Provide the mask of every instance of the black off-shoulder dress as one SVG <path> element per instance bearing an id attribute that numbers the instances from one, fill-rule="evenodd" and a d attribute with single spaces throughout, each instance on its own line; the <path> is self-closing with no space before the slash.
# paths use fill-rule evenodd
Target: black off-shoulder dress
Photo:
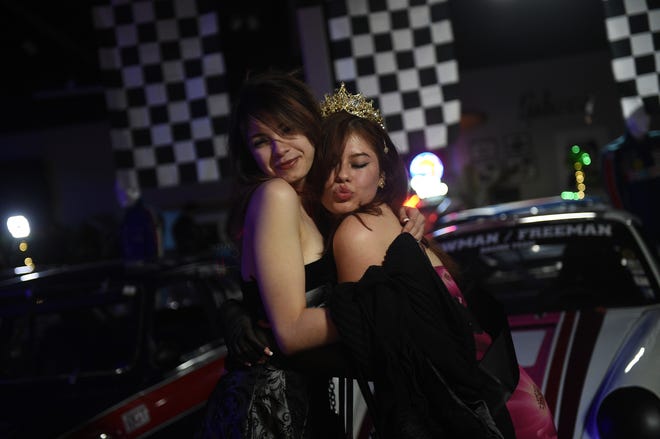
<path id="1" fill-rule="evenodd" d="M 242 439 L 247 438 L 316 438 L 331 437 L 334 433 L 330 427 L 336 423 L 329 406 L 328 376 L 298 371 L 287 357 L 276 351 L 267 363 L 244 367 L 228 361 L 228 372 L 222 376 L 208 400 L 204 421 L 197 437 L 205 439 L 216 438 Z M 321 306 L 325 300 L 322 287 L 335 281 L 335 269 L 331 254 L 305 266 L 307 307 Z M 242 286 L 244 303 L 256 317 L 266 319 L 256 282 L 244 282 Z"/>

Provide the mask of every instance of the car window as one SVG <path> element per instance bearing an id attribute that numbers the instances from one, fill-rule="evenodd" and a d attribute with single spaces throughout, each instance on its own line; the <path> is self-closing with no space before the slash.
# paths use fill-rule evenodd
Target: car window
<path id="1" fill-rule="evenodd" d="M 113 284 L 106 280 L 93 282 L 53 283 L 27 287 L 12 294 L 5 292 L 0 309 L 0 379 L 16 379 L 26 377 L 48 377 L 66 375 L 73 378 L 82 374 L 103 372 L 110 373 L 129 367 L 134 360 L 137 348 L 139 317 L 136 285 L 123 283 Z"/>
<path id="2" fill-rule="evenodd" d="M 459 231 L 436 238 L 442 248 L 452 256 L 461 267 L 467 281 L 473 281 L 499 299 L 510 313 L 521 313 L 576 309 L 585 306 L 636 306 L 658 301 L 658 285 L 651 271 L 649 257 L 642 250 L 626 225 L 613 221 L 574 222 L 566 221 L 527 224 L 463 233 Z"/>
<path id="3" fill-rule="evenodd" d="M 24 378 L 53 377 L 76 379 L 81 376 L 125 372 L 140 362 L 146 361 L 156 375 L 172 370 L 199 354 L 220 346 L 224 343 L 218 311 L 219 305 L 230 295 L 236 295 L 234 277 L 218 268 L 216 264 L 201 264 L 193 267 L 174 267 L 170 270 L 135 269 L 107 274 L 92 272 L 73 273 L 65 279 L 61 277 L 17 284 L 10 288 L 4 287 L 0 295 L 0 380 L 19 380 Z"/>
<path id="4" fill-rule="evenodd" d="M 220 344 L 221 339 L 218 310 L 216 303 L 220 286 L 212 279 L 180 279 L 158 286 L 155 291 L 154 310 L 154 318 L 152 336 L 152 342 L 155 349 L 154 360 L 159 367 L 166 369 L 176 366 L 203 350 L 209 349 Z"/>

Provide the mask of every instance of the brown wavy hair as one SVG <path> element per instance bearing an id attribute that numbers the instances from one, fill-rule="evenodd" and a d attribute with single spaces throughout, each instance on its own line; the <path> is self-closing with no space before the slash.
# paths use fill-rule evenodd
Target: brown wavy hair
<path id="1" fill-rule="evenodd" d="M 365 213 L 378 215 L 383 211 L 378 207 L 382 204 L 386 204 L 396 213 L 406 199 L 408 192 L 408 177 L 405 166 L 387 132 L 376 122 L 350 114 L 343 110 L 325 117 L 322 124 L 322 139 L 320 146 L 316 148 L 314 162 L 308 175 L 305 196 L 305 202 L 322 232 L 328 238 L 336 225 L 344 218 L 335 218 L 323 207 L 320 202 L 326 182 L 332 171 L 339 167 L 347 139 L 352 135 L 357 135 L 373 146 L 379 165 L 380 170 L 385 176 L 385 188 L 379 188 L 374 199 L 350 214 Z"/>
<path id="2" fill-rule="evenodd" d="M 228 137 L 229 157 L 234 165 L 237 178 L 240 182 L 249 184 L 259 182 L 268 178 L 259 168 L 250 151 L 247 136 L 248 122 L 254 118 L 282 135 L 278 127 L 287 126 L 294 133 L 304 134 L 315 148 L 320 143 L 322 119 L 318 102 L 306 83 L 300 80 L 292 73 L 265 72 L 249 77 L 244 83 L 239 91 L 230 119 Z"/>
<path id="3" fill-rule="evenodd" d="M 250 120 L 254 119 L 270 127 L 280 135 L 285 135 L 278 130 L 284 125 L 293 132 L 305 135 L 314 147 L 320 144 L 322 119 L 318 102 L 307 84 L 298 78 L 296 72 L 286 73 L 270 71 L 256 74 L 247 78 L 237 94 L 230 118 L 228 134 L 228 150 L 236 180 L 236 186 L 233 191 L 234 195 L 233 206 L 227 224 L 228 235 L 237 243 L 240 241 L 247 204 L 251 194 L 258 184 L 271 177 L 262 172 L 251 153 L 247 137 L 247 131 Z"/>
<path id="4" fill-rule="evenodd" d="M 322 126 L 322 140 L 315 152 L 314 162 L 308 175 L 304 198 L 306 206 L 320 230 L 326 238 L 326 248 L 330 248 L 334 231 L 345 216 L 361 213 L 380 215 L 382 212 L 379 206 L 386 203 L 396 215 L 407 198 L 409 187 L 407 171 L 405 165 L 387 132 L 375 122 L 341 111 L 324 118 Z M 338 168 L 349 136 L 353 134 L 357 135 L 374 146 L 380 169 L 385 175 L 385 188 L 379 188 L 374 199 L 357 210 L 336 218 L 321 205 L 321 200 L 326 182 L 332 171 Z M 421 242 L 438 256 L 460 286 L 463 281 L 460 268 L 454 260 L 433 241 L 422 238 Z"/>

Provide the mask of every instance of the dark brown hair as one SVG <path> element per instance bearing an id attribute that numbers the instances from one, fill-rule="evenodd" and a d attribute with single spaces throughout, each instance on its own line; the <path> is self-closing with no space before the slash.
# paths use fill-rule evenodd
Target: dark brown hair
<path id="1" fill-rule="evenodd" d="M 279 131 L 282 126 L 289 128 L 291 132 L 305 135 L 313 146 L 318 146 L 321 136 L 321 116 L 318 102 L 307 85 L 292 74 L 268 72 L 249 77 L 240 89 L 231 115 L 228 138 L 229 156 L 235 167 L 237 178 L 241 183 L 256 183 L 267 178 L 259 168 L 251 153 L 246 135 L 250 119 L 255 119 L 282 135 Z"/>
<path id="2" fill-rule="evenodd" d="M 341 111 L 324 118 L 322 126 L 322 140 L 315 152 L 315 159 L 307 179 L 305 195 L 306 204 L 320 230 L 326 238 L 326 247 L 330 248 L 334 230 L 344 217 L 335 218 L 322 206 L 320 201 L 328 178 L 332 171 L 340 166 L 346 142 L 350 135 L 358 135 L 373 146 L 378 159 L 380 170 L 385 174 L 385 188 L 379 188 L 374 199 L 357 210 L 348 214 L 365 213 L 378 215 L 382 212 L 378 206 L 384 203 L 388 205 L 396 215 L 408 196 L 408 176 L 405 166 L 387 132 L 375 122 Z M 438 256 L 460 286 L 463 280 L 458 266 L 453 259 L 434 242 L 423 237 L 422 242 Z"/>
<path id="3" fill-rule="evenodd" d="M 352 214 L 358 213 L 381 214 L 379 205 L 386 204 L 396 213 L 406 199 L 408 192 L 408 176 L 404 164 L 387 132 L 376 122 L 350 114 L 342 110 L 325 117 L 322 124 L 322 140 L 315 152 L 314 162 L 307 179 L 306 202 L 318 223 L 322 232 L 328 237 L 334 226 L 342 218 L 331 218 L 330 214 L 322 207 L 320 202 L 326 182 L 331 172 L 339 166 L 346 142 L 350 135 L 357 135 L 373 146 L 381 171 L 384 175 L 385 184 L 384 188 L 379 188 L 374 199 Z"/>
<path id="4" fill-rule="evenodd" d="M 228 138 L 229 157 L 235 173 L 237 186 L 234 191 L 233 207 L 227 225 L 229 235 L 236 242 L 240 241 L 246 208 L 251 193 L 257 185 L 270 177 L 263 173 L 251 153 L 247 137 L 247 131 L 250 120 L 254 119 L 268 126 L 280 135 L 304 134 L 315 148 L 321 141 L 321 114 L 318 102 L 307 85 L 292 73 L 266 72 L 251 76 L 243 84 L 237 95 L 230 119 Z M 284 127 L 289 130 L 286 134 L 279 131 Z"/>

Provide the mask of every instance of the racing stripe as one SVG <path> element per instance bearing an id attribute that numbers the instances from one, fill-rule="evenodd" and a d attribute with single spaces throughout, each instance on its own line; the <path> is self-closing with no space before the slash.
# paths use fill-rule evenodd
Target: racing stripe
<path id="1" fill-rule="evenodd" d="M 141 391 L 101 413 L 91 420 L 63 436 L 69 439 L 83 439 L 95 437 L 110 433 L 110 437 L 118 437 L 132 439 L 157 431 L 182 416 L 202 406 L 206 401 L 217 382 L 224 369 L 224 355 L 220 357 L 214 356 L 169 379 Z"/>
<path id="2" fill-rule="evenodd" d="M 589 364 L 594 348 L 596 340 L 600 331 L 605 313 L 602 309 L 588 310 L 580 312 L 568 362 L 562 390 L 560 411 L 558 426 L 558 438 L 569 438 L 573 437 L 580 399 Z"/>
<path id="3" fill-rule="evenodd" d="M 565 359 L 575 316 L 575 312 L 565 312 L 558 331 L 557 340 L 552 357 L 549 371 L 546 382 L 545 395 L 546 400 L 551 413 L 556 414 L 557 403 Z M 555 422 L 557 418 L 555 414 Z"/>

